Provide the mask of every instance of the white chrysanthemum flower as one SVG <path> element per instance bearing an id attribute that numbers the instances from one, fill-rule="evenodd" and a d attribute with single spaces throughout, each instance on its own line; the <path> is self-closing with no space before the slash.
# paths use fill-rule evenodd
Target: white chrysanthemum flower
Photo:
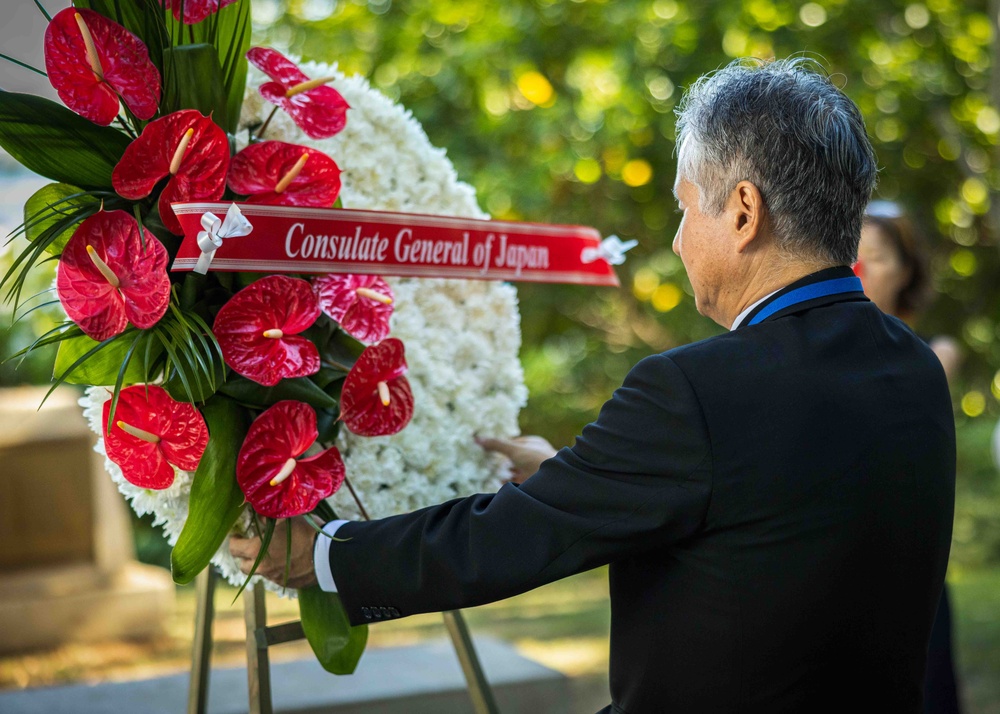
<path id="1" fill-rule="evenodd" d="M 494 491 L 509 474 L 502 459 L 485 453 L 473 442 L 473 435 L 511 436 L 518 433 L 517 415 L 528 398 L 519 361 L 520 325 L 516 292 L 511 285 L 488 281 L 388 278 L 396 297 L 391 334 L 404 342 L 415 401 L 414 418 L 402 432 L 390 437 L 364 438 L 342 430 L 337 444 L 344 457 L 349 477 L 371 517 L 389 516 L 481 491 Z M 333 66 L 307 63 L 301 67 L 308 76 L 334 76 L 333 85 L 349 103 L 346 129 L 331 139 L 313 140 L 302 133 L 284 112 L 277 111 L 263 138 L 311 146 L 331 156 L 342 170 L 342 203 L 349 208 L 488 218 L 477 204 L 473 188 L 460 181 L 444 150 L 434 147 L 411 113 L 370 87 L 364 77 L 346 77 Z M 106 469 L 138 514 L 152 513 L 172 546 L 183 528 L 193 474 L 178 470 L 174 485 L 163 491 L 142 490 L 125 481 L 119 468 L 105 458 Z M 249 139 L 245 127 L 261 123 L 273 109 L 256 90 L 267 78 L 251 66 L 237 143 L 242 149 Z M 81 402 L 92 429 L 100 436 L 101 407 L 109 397 L 107 388 L 89 388 Z M 211 560 L 230 583 L 241 584 L 244 578 L 225 543 Z M 346 487 L 329 499 L 340 517 L 361 518 Z M 236 531 L 246 532 L 252 529 L 249 508 L 236 523 Z M 280 594 L 293 594 L 265 580 L 266 587 Z M 94 449 L 103 454 L 103 440 Z"/>

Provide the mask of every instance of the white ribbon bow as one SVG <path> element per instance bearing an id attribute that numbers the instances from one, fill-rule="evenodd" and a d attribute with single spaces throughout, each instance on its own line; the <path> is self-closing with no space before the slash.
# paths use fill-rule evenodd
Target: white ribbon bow
<path id="1" fill-rule="evenodd" d="M 625 253 L 639 244 L 637 240 L 621 241 L 615 234 L 606 238 L 596 247 L 585 247 L 581 256 L 581 262 L 585 264 L 593 262 L 599 259 L 603 259 L 611 265 L 622 265 L 625 261 Z"/>
<path id="2" fill-rule="evenodd" d="M 201 218 L 201 224 L 204 230 L 200 231 L 197 236 L 197 245 L 202 252 L 194 269 L 195 273 L 206 274 L 217 250 L 222 244 L 224 239 L 245 236 L 251 233 L 252 225 L 242 213 L 236 204 L 232 203 L 228 209 L 224 220 L 219 219 L 214 213 L 208 212 L 204 213 Z"/>

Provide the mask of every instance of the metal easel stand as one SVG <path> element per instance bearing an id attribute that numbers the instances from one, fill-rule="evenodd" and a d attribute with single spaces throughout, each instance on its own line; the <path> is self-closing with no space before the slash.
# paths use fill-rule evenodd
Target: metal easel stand
<path id="1" fill-rule="evenodd" d="M 268 647 L 305 638 L 300 620 L 270 627 L 266 623 L 265 591 L 262 584 L 258 583 L 244 591 L 243 596 L 247 638 L 247 658 L 249 714 L 273 714 Z M 207 714 L 207 708 L 212 639 L 212 623 L 214 618 L 213 595 L 217 577 L 211 565 L 197 576 L 197 604 L 191 675 L 187 714 Z M 480 663 L 471 635 L 460 611 L 443 612 L 444 621 L 465 676 L 474 711 L 478 714 L 500 714 L 494 695 Z"/>

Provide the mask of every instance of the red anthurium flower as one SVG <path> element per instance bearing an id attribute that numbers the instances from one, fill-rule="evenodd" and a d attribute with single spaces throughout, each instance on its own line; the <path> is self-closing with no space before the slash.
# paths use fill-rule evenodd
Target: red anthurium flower
<path id="1" fill-rule="evenodd" d="M 310 284 L 305 280 L 277 275 L 272 275 L 256 281 L 233 296 L 219 311 L 214 322 L 213 331 L 221 347 L 225 362 L 238 373 L 265 386 L 275 386 L 281 379 L 305 376 L 316 373 L 320 368 L 320 359 L 317 348 L 310 340 L 296 335 L 311 326 L 320 315 L 320 309 Z"/>
<path id="2" fill-rule="evenodd" d="M 341 188 L 340 171 L 336 163 L 324 153 L 314 149 L 276 141 L 266 141 L 249 145 L 231 160 L 227 184 L 236 193 L 248 196 L 247 202 L 274 205 L 286 205 L 327 208 L 334 204 Z"/>
<path id="3" fill-rule="evenodd" d="M 347 274 L 327 274 L 313 280 L 313 286 L 318 296 L 320 308 L 347 333 L 362 343 L 371 344 L 382 340 L 390 333 L 389 321 L 393 311 L 393 291 L 380 276 Z"/>
<path id="4" fill-rule="evenodd" d="M 175 401 L 163 388 L 153 385 L 135 385 L 121 390 L 114 417 L 115 421 L 105 439 L 107 457 L 120 467 L 126 480 L 139 487 L 151 489 L 164 489 L 172 484 L 175 474 L 171 464 L 184 471 L 195 471 L 207 446 L 209 436 L 207 426 L 199 411 L 191 404 Z M 108 399 L 103 408 L 103 424 L 107 424 L 112 400 Z"/>
<path id="5" fill-rule="evenodd" d="M 160 98 L 161 83 L 160 76 L 141 40 L 122 26 L 89 9 L 69 7 L 57 13 L 47 27 L 44 39 L 45 64 L 49 80 L 67 107 L 97 124 L 109 125 L 119 113 L 119 97 L 138 119 L 148 120 L 156 113 Z"/>
<path id="6" fill-rule="evenodd" d="M 112 174 L 112 184 L 120 196 L 132 200 L 144 199 L 163 178 L 170 177 L 159 198 L 159 213 L 164 226 L 173 233 L 180 235 L 182 230 L 170 203 L 194 200 L 217 200 L 223 196 L 229 161 L 229 143 L 225 132 L 219 126 L 196 110 L 181 110 L 151 122 L 143 129 L 142 134 L 128 146 Z"/>
<path id="7" fill-rule="evenodd" d="M 182 8 L 184 13 L 183 20 L 184 24 L 197 24 L 209 16 L 217 12 L 222 8 L 233 3 L 238 0 L 165 0 L 167 8 L 171 9 L 175 19 L 180 21 Z"/>
<path id="8" fill-rule="evenodd" d="M 237 480 L 247 500 L 259 514 L 272 518 L 289 518 L 309 512 L 323 499 L 335 492 L 344 481 L 345 468 L 339 452 L 336 448 L 330 448 L 308 459 L 296 459 L 313 445 L 318 436 L 316 415 L 312 407 L 302 402 L 287 400 L 276 403 L 261 414 L 251 426 L 238 456 L 236 468 Z"/>
<path id="9" fill-rule="evenodd" d="M 144 227 L 142 237 L 134 216 L 124 211 L 100 211 L 81 223 L 63 249 L 57 273 L 57 290 L 60 301 L 68 316 L 92 339 L 102 341 L 122 332 L 130 322 L 139 328 L 145 329 L 155 325 L 167 310 L 170 296 L 170 283 L 167 271 L 168 254 L 163 245 Z"/>
<path id="10" fill-rule="evenodd" d="M 413 414 L 414 402 L 410 386 L 404 375 L 407 370 L 404 354 L 404 345 L 399 339 L 390 338 L 365 349 L 346 378 L 342 390 L 340 409 L 342 421 L 351 432 L 363 436 L 381 436 L 394 434 L 402 430 L 409 422 Z"/>
<path id="11" fill-rule="evenodd" d="M 342 130 L 346 123 L 346 111 L 350 108 L 346 101 L 335 89 L 326 85 L 333 77 L 310 79 L 292 62 L 275 50 L 255 46 L 248 51 L 247 58 L 256 67 L 267 74 L 274 81 L 263 84 L 259 91 L 266 100 L 284 109 L 307 135 L 315 139 L 329 138 Z"/>

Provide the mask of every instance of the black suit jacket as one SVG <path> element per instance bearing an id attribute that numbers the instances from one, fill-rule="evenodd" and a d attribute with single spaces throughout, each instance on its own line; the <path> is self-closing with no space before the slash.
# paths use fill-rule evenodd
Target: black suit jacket
<path id="1" fill-rule="evenodd" d="M 919 712 L 929 632 L 946 570 L 953 514 L 955 453 L 952 410 L 943 370 L 932 351 L 901 322 L 882 313 L 859 292 L 794 305 L 752 326 L 643 359 L 571 448 L 564 448 L 523 484 L 386 519 L 343 525 L 330 549 L 331 570 L 354 624 L 426 612 L 469 607 L 504 598 L 610 562 L 612 712 L 633 713 Z M 755 312 L 800 285 L 852 273 L 836 267 L 810 276 L 778 293 Z"/>

